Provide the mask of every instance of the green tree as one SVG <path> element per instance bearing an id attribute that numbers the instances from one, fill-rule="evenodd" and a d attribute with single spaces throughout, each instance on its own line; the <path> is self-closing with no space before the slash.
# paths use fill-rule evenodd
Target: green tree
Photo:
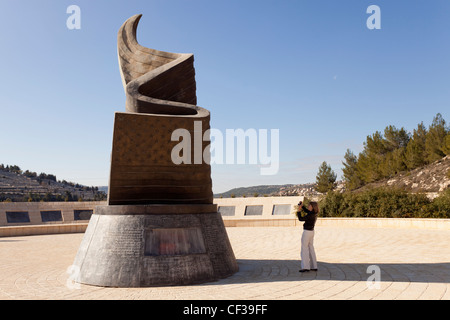
<path id="1" fill-rule="evenodd" d="M 404 147 L 396 149 L 388 153 L 384 156 L 383 161 L 379 165 L 380 172 L 382 178 L 389 178 L 407 169 L 405 162 L 405 149 Z"/>
<path id="2" fill-rule="evenodd" d="M 385 128 L 384 132 L 384 136 L 383 140 L 385 149 L 385 155 L 379 165 L 380 171 L 383 178 L 390 177 L 403 171 L 407 169 L 405 153 L 406 153 L 406 148 L 410 140 L 410 135 L 404 128 L 398 129 L 394 126 L 390 125 Z"/>
<path id="3" fill-rule="evenodd" d="M 43 197 L 43 201 L 46 202 L 54 201 L 53 200 L 53 196 L 51 192 L 46 192 L 45 196 Z"/>
<path id="4" fill-rule="evenodd" d="M 335 183 L 336 181 L 337 176 L 333 170 L 332 169 L 330 165 L 329 166 L 325 160 L 320 166 L 319 169 L 318 173 L 316 177 L 316 185 L 315 187 L 318 192 L 325 193 L 334 189 L 336 185 Z"/>
<path id="5" fill-rule="evenodd" d="M 429 128 L 426 137 L 425 148 L 426 156 L 426 160 L 430 163 L 440 159 L 446 155 L 443 150 L 445 141 L 447 134 L 446 123 L 439 112 L 434 118 L 432 123 Z"/>
<path id="6" fill-rule="evenodd" d="M 354 190 L 363 185 L 383 179 L 391 177 L 399 173 L 425 165 L 440 159 L 446 155 L 450 155 L 450 131 L 440 113 L 434 117 L 432 124 L 427 128 L 421 122 L 411 135 L 403 128 L 399 129 L 394 126 L 390 125 L 386 127 L 383 134 L 378 131 L 373 134 L 366 137 L 363 150 L 357 156 L 348 149 L 344 159 L 343 178 L 349 190 Z"/>
<path id="7" fill-rule="evenodd" d="M 70 201 L 74 201 L 74 199 L 70 191 L 65 191 L 64 194 L 64 201 L 66 202 Z"/>
<path id="8" fill-rule="evenodd" d="M 373 182 L 378 180 L 384 177 L 383 170 L 383 163 L 386 155 L 389 151 L 386 147 L 386 143 L 380 131 L 378 131 L 371 135 L 372 136 L 367 136 L 366 141 L 364 144 L 364 149 L 360 156 L 358 160 L 358 171 L 363 181 L 367 183 Z"/>
<path id="9" fill-rule="evenodd" d="M 417 129 L 414 129 L 412 137 L 408 144 L 406 148 L 405 156 L 405 160 L 407 168 L 411 170 L 421 166 L 425 165 L 427 162 L 425 154 L 425 146 L 426 142 L 427 130 L 425 126 L 424 126 L 422 121 L 417 127 Z"/>
<path id="10" fill-rule="evenodd" d="M 444 143 L 442 150 L 446 155 L 450 155 L 450 134 L 449 132 L 445 138 Z"/>
<path id="11" fill-rule="evenodd" d="M 428 214 L 433 218 L 450 218 L 450 189 L 448 188 L 443 192 L 438 196 L 438 197 L 433 200 L 431 207 L 428 211 Z"/>
<path id="12" fill-rule="evenodd" d="M 450 203 L 444 196 L 440 197 L 438 201 L 431 202 L 425 195 L 421 194 L 408 193 L 404 190 L 388 188 L 375 188 L 356 193 L 347 192 L 343 193 L 333 192 L 329 192 L 326 196 L 322 198 L 319 204 L 321 215 L 326 216 L 367 217 L 405 218 L 416 217 L 445 217 L 450 207 Z"/>
<path id="13" fill-rule="evenodd" d="M 327 194 L 319 203 L 321 216 L 326 217 L 336 217 L 345 216 L 343 213 L 345 210 L 346 205 L 345 196 L 349 195 L 334 191 L 332 191 L 327 193 Z"/>
<path id="14" fill-rule="evenodd" d="M 359 176 L 357 168 L 358 159 L 356 155 L 348 148 L 344 157 L 345 162 L 342 162 L 344 168 L 342 169 L 343 173 L 343 179 L 345 183 L 347 189 L 352 190 L 362 187 L 363 183 Z"/>
<path id="15" fill-rule="evenodd" d="M 405 148 L 409 142 L 410 140 L 410 136 L 409 134 L 404 128 L 398 129 L 394 126 L 390 125 L 385 128 L 384 133 L 384 143 L 386 151 L 391 152 L 392 152 L 397 149 Z"/>

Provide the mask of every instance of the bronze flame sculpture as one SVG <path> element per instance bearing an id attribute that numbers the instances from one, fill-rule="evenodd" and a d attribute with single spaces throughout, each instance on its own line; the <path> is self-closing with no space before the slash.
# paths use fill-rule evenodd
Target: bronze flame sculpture
<path id="1" fill-rule="evenodd" d="M 100 286 L 135 287 L 190 284 L 212 281 L 229 276 L 237 271 L 238 267 L 221 216 L 213 201 L 210 163 L 187 163 L 175 164 L 171 156 L 171 151 L 178 142 L 172 140 L 172 133 L 178 129 L 186 130 L 192 134 L 204 134 L 209 128 L 210 112 L 197 106 L 194 58 L 192 54 L 179 54 L 160 51 L 143 47 L 136 41 L 136 31 L 141 15 L 135 15 L 124 23 L 118 32 L 118 53 L 120 70 L 126 95 L 126 112 L 116 112 L 115 116 L 110 176 L 107 205 L 97 207 L 90 221 L 74 262 L 76 282 Z M 211 142 L 202 140 L 201 151 Z"/>

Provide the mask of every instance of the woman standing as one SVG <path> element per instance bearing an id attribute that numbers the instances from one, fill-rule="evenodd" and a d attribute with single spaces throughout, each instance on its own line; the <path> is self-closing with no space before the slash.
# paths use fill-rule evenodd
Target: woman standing
<path id="1" fill-rule="evenodd" d="M 313 243 L 314 239 L 314 228 L 317 218 L 319 212 L 319 208 L 317 202 L 310 202 L 308 209 L 303 205 L 301 200 L 298 205 L 299 209 L 297 214 L 299 221 L 304 221 L 302 238 L 301 239 L 301 268 L 299 272 L 317 271 L 317 261 L 316 257 Z M 306 215 L 302 217 L 301 211 L 305 211 Z"/>

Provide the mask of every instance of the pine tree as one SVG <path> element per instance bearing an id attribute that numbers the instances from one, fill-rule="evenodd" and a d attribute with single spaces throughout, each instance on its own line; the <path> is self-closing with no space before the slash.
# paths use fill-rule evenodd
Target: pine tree
<path id="1" fill-rule="evenodd" d="M 318 192 L 325 193 L 334 189 L 336 185 L 335 183 L 336 181 L 337 176 L 332 169 L 331 166 L 328 165 L 326 161 L 324 161 L 319 168 L 318 175 L 317 173 L 316 180 L 316 185 L 315 187 Z"/>
<path id="2" fill-rule="evenodd" d="M 390 177 L 398 173 L 407 169 L 405 156 L 406 148 L 410 140 L 410 135 L 404 128 L 398 129 L 394 126 L 390 125 L 385 128 L 383 140 L 386 152 L 384 157 L 381 160 L 379 165 L 382 178 Z"/>
<path id="3" fill-rule="evenodd" d="M 373 182 L 383 178 L 383 170 L 382 165 L 385 157 L 388 151 L 386 144 L 381 133 L 378 131 L 371 135 L 372 136 L 367 136 L 366 141 L 364 144 L 364 150 L 360 154 L 358 158 L 358 163 L 357 167 L 361 178 L 365 183 Z"/>
<path id="4" fill-rule="evenodd" d="M 346 183 L 347 188 L 351 190 L 359 187 L 365 184 L 377 181 L 381 179 L 390 177 L 403 171 L 410 170 L 430 163 L 440 159 L 446 155 L 450 155 L 450 129 L 446 126 L 446 122 L 439 113 L 434 118 L 432 123 L 428 129 L 421 122 L 417 127 L 411 136 L 404 128 L 398 129 L 394 126 L 390 125 L 385 128 L 384 135 L 378 131 L 371 135 L 367 136 L 363 150 L 356 156 L 348 149 L 345 155 L 344 160 L 343 177 Z"/>
<path id="5" fill-rule="evenodd" d="M 439 112 L 434 118 L 432 123 L 429 128 L 428 132 L 426 136 L 425 148 L 426 156 L 426 160 L 430 163 L 442 158 L 446 155 L 443 150 L 444 144 L 447 134 L 446 123 Z"/>
<path id="6" fill-rule="evenodd" d="M 384 158 L 379 167 L 381 172 L 382 178 L 389 178 L 407 169 L 406 163 L 405 152 L 406 147 L 401 147 L 403 148 L 396 149 L 386 154 Z"/>
<path id="7" fill-rule="evenodd" d="M 398 129 L 394 126 L 390 125 L 385 128 L 384 133 L 384 144 L 387 151 L 390 152 L 394 151 L 394 150 L 406 147 L 408 143 L 410 140 L 410 136 L 406 130 L 404 128 Z"/>
<path id="8" fill-rule="evenodd" d="M 445 138 L 444 144 L 442 150 L 446 155 L 450 155 L 450 134 L 449 132 Z"/>
<path id="9" fill-rule="evenodd" d="M 344 157 L 345 161 L 346 162 L 342 162 L 344 168 L 342 169 L 343 173 L 343 179 L 345 183 L 347 189 L 352 190 L 356 189 L 362 186 L 363 184 L 358 174 L 357 167 L 358 157 L 349 149 L 348 148 Z"/>
<path id="10" fill-rule="evenodd" d="M 425 157 L 425 147 L 427 131 L 426 127 L 424 126 L 422 121 L 413 132 L 413 135 L 406 148 L 405 159 L 406 164 L 408 169 L 411 170 L 424 165 L 428 162 Z"/>

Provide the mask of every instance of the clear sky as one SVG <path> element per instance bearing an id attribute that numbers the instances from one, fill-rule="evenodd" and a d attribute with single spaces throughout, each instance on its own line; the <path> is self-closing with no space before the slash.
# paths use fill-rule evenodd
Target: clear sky
<path id="1" fill-rule="evenodd" d="M 108 185 L 108 180 L 114 112 L 125 110 L 125 96 L 117 63 L 117 31 L 126 19 L 137 13 L 143 14 L 138 30 L 138 41 L 144 46 L 164 51 L 195 54 L 198 105 L 211 111 L 211 126 L 224 132 L 228 129 L 279 129 L 280 168 L 277 175 L 262 176 L 257 165 L 212 165 L 213 192 L 222 192 L 234 187 L 268 184 L 303 183 L 314 181 L 320 162 L 327 161 L 340 177 L 343 157 L 348 147 L 356 153 L 361 152 L 366 136 L 391 124 L 411 131 L 422 121 L 428 126 L 438 111 L 450 122 L 450 0 L 419 1 L 311 0 L 307 1 L 179 0 L 137 1 L 83 0 L 0 0 L 0 60 L 2 64 L 0 82 L 0 163 L 19 165 L 22 169 L 55 174 L 57 178 L 88 185 Z M 365 22 L 370 16 L 366 11 L 369 5 L 378 5 L 381 10 L 381 29 L 369 30 Z M 69 30 L 65 23 L 70 16 L 66 11 L 71 4 L 81 8 L 81 29 Z"/>

